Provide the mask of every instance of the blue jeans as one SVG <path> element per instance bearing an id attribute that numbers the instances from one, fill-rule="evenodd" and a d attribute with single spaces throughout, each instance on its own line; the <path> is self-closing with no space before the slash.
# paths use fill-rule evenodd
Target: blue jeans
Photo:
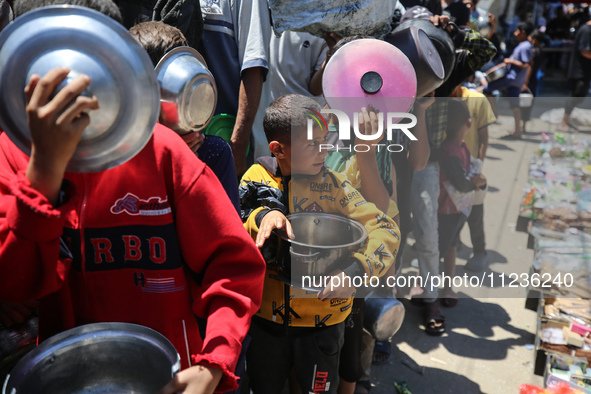
<path id="1" fill-rule="evenodd" d="M 439 176 L 439 162 L 429 162 L 423 170 L 414 173 L 411 188 L 411 206 L 413 217 L 413 233 L 416 240 L 415 247 L 418 257 L 420 274 L 425 282 L 428 277 L 439 276 L 439 271 L 438 218 L 437 219 L 438 201 L 440 191 Z M 426 282 L 425 284 L 423 296 L 426 302 L 431 302 L 436 300 L 438 296 L 438 289 L 431 290 Z"/>

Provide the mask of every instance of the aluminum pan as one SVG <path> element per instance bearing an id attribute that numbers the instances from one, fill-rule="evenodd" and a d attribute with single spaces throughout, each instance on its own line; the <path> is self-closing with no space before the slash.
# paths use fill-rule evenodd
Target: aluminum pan
<path id="1" fill-rule="evenodd" d="M 159 114 L 159 88 L 153 66 L 146 52 L 124 27 L 105 15 L 87 8 L 74 6 L 50 6 L 34 10 L 18 18 L 4 29 L 0 36 L 0 126 L 24 153 L 31 155 L 31 138 L 26 118 L 24 88 L 33 73 L 43 75 L 55 66 L 67 66 L 72 70 L 68 78 L 84 73 L 92 79 L 88 93 L 97 96 L 101 109 L 90 112 L 91 123 L 85 130 L 67 169 L 72 172 L 97 172 L 120 165 L 135 156 L 149 141 Z"/>

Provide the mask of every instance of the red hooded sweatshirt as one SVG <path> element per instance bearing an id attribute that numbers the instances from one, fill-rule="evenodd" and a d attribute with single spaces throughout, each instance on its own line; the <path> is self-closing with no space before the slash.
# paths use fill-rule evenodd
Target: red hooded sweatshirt
<path id="1" fill-rule="evenodd" d="M 66 173 L 62 203 L 54 209 L 45 197 L 32 188 L 24 174 L 29 159 L 4 134 L 0 136 L 0 301 L 23 301 L 40 299 L 40 340 L 79 325 L 98 322 L 126 322 L 144 325 L 164 334 L 174 345 L 181 357 L 182 368 L 197 364 L 222 368 L 224 375 L 216 391 L 225 391 L 238 387 L 233 373 L 252 315 L 258 310 L 261 300 L 265 263 L 216 177 L 188 148 L 178 135 L 161 125 L 157 125 L 154 134 L 144 149 L 128 162 L 110 170 L 94 173 Z M 198 320 L 206 322 L 205 335 L 200 334 Z"/>

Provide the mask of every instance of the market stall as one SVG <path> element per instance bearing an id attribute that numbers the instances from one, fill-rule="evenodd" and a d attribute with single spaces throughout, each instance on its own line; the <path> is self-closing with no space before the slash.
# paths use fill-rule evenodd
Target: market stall
<path id="1" fill-rule="evenodd" d="M 530 162 L 528 183 L 525 189 L 517 226 L 517 230 L 529 232 L 529 247 L 535 251 L 530 278 L 530 297 L 526 306 L 532 307 L 532 300 L 537 299 L 538 322 L 536 340 L 536 373 L 544 376 L 544 381 L 548 387 L 561 382 L 568 382 L 570 386 L 586 393 L 591 393 L 591 292 L 591 138 L 576 134 L 543 134 L 543 140 Z"/>

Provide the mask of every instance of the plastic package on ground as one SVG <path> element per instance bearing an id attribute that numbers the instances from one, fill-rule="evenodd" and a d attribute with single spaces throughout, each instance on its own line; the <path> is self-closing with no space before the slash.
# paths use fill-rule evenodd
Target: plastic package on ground
<path id="1" fill-rule="evenodd" d="M 324 33 L 334 33 L 342 37 L 357 35 L 366 35 L 381 38 L 390 32 L 390 26 L 397 1 L 379 0 L 342 0 L 322 1 L 300 0 L 268 0 L 271 11 L 274 31 L 278 35 L 287 30 L 307 32 L 322 38 Z"/>
<path id="2" fill-rule="evenodd" d="M 557 345 L 566 345 L 567 343 L 563 335 L 562 329 L 555 327 L 551 327 L 547 328 L 544 328 L 541 333 L 540 337 L 543 342 L 545 342 Z"/>

